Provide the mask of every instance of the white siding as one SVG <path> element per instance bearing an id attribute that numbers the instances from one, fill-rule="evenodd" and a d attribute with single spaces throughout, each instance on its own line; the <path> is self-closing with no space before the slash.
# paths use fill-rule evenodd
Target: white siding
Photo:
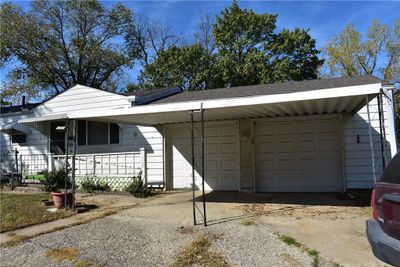
<path id="1" fill-rule="evenodd" d="M 10 158 L 14 159 L 14 152 L 17 148 L 19 155 L 42 154 L 48 154 L 48 137 L 38 130 L 36 128 L 38 128 L 45 132 L 47 131 L 45 125 L 40 125 L 35 125 L 34 124 L 35 128 L 29 126 L 29 135 L 27 133 L 26 144 L 18 144 L 12 143 L 11 136 L 5 131 L 0 131 L 0 141 L 1 139 L 0 153 L 2 156 L 3 160 L 9 160 Z M 19 114 L 14 115 L 4 114 L 0 118 L 0 123 L 5 123 L 16 122 L 20 119 L 27 116 Z M 10 166 L 8 166 L 9 171 L 10 170 Z"/>
<path id="2" fill-rule="evenodd" d="M 163 179 L 163 152 L 162 135 L 156 128 L 143 126 L 121 124 L 120 127 L 120 144 L 102 145 L 95 145 L 77 146 L 77 154 L 107 153 L 128 152 L 139 152 L 141 148 L 145 148 L 147 153 L 147 168 L 148 182 L 162 183 Z"/>
<path id="3" fill-rule="evenodd" d="M 145 148 L 147 152 L 147 166 L 148 182 L 158 183 L 162 183 L 163 179 L 163 146 L 161 133 L 155 127 L 149 127 L 121 124 L 120 127 L 120 144 L 106 145 L 97 145 L 77 146 L 77 154 L 107 153 L 130 152 L 139 152 L 141 148 Z M 125 96 L 112 93 L 84 86 L 77 85 L 38 106 L 32 110 L 33 116 L 43 116 L 78 111 L 84 112 L 88 110 L 101 109 L 109 109 L 130 107 L 130 103 Z M 27 145 L 17 147 L 21 154 L 37 154 L 48 153 L 48 138 L 32 127 L 31 133 L 27 139 Z M 13 151 L 14 147 L 11 143 L 10 136 L 0 131 L 1 141 L 1 153 L 8 151 Z M 20 114 L 12 116 L 3 116 L 0 120 L 6 122 L 10 120 L 17 121 L 22 118 Z M 49 122 L 46 122 L 45 132 L 47 136 L 49 132 Z"/>
<path id="4" fill-rule="evenodd" d="M 33 109 L 33 113 L 37 115 L 51 115 L 61 113 L 81 111 L 83 112 L 95 109 L 130 107 L 130 104 L 125 96 L 112 93 L 84 86 L 78 85 L 67 90 L 53 98 Z"/>
<path id="5" fill-rule="evenodd" d="M 367 113 L 367 108 L 365 105 L 359 112 L 352 116 L 348 115 L 344 117 L 344 134 L 343 138 L 344 146 L 345 173 L 348 189 L 357 188 L 371 188 L 373 184 L 372 163 L 370 146 L 368 118 Z M 369 102 L 370 110 L 370 114 L 372 129 L 373 143 L 375 156 L 376 176 L 378 180 L 383 171 L 380 132 L 379 125 L 379 115 L 377 101 L 376 97 Z M 393 135 L 393 130 L 390 126 L 391 121 L 389 119 L 388 107 L 385 100 L 383 105 L 385 122 L 386 137 L 384 138 L 386 150 L 386 156 L 387 160 L 391 158 L 391 147 L 394 148 L 390 141 Z M 359 144 L 357 141 L 357 135 L 359 135 Z"/>

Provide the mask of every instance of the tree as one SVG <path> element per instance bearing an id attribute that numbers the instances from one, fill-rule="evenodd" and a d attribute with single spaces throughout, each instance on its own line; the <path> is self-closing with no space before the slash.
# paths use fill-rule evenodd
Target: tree
<path id="1" fill-rule="evenodd" d="M 207 50 L 210 55 L 214 53 L 216 48 L 215 43 L 215 42 L 212 30 L 213 30 L 214 21 L 212 17 L 209 15 L 204 15 L 201 19 L 199 25 L 198 23 L 198 28 L 194 35 L 196 40 L 196 43 L 200 44 L 203 48 Z"/>
<path id="2" fill-rule="evenodd" d="M 219 87 L 221 84 L 219 80 L 217 70 L 212 66 L 216 66 L 216 59 L 214 55 L 210 55 L 207 50 L 198 44 L 179 47 L 174 46 L 165 51 L 160 52 L 153 63 L 145 66 L 139 77 L 139 87 L 135 87 L 134 85 L 130 85 L 130 90 L 135 90 L 149 88 L 156 88 L 180 85 L 186 90 L 203 90 L 203 89 Z"/>
<path id="3" fill-rule="evenodd" d="M 285 29 L 278 33 L 275 32 L 277 15 L 265 14 L 256 14 L 253 10 L 241 9 L 235 0 L 231 7 L 224 9 L 215 21 L 208 16 L 203 17 L 195 34 L 195 44 L 179 47 L 175 46 L 156 55 L 154 62 L 146 66 L 141 73 L 139 83 L 135 88 L 145 88 L 149 86 L 164 87 L 180 84 L 188 90 L 200 90 L 219 87 L 248 85 L 281 81 L 312 79 L 317 78 L 318 70 L 324 61 L 318 59 L 319 52 L 315 47 L 315 41 L 305 30 L 297 29 L 290 31 Z"/>
<path id="4" fill-rule="evenodd" d="M 182 40 L 182 36 L 177 35 L 172 32 L 171 27 L 162 24 L 158 22 L 153 22 L 141 14 L 135 15 L 135 24 L 131 24 L 125 37 L 125 40 L 128 46 L 128 52 L 132 58 L 138 58 L 144 67 L 145 66 L 153 62 L 156 57 L 161 53 L 172 47 L 177 45 Z"/>
<path id="5" fill-rule="evenodd" d="M 125 34 L 126 27 L 132 24 L 131 12 L 120 4 L 114 5 L 111 9 L 107 9 L 95 0 L 82 1 L 74 0 L 65 1 L 59 0 L 40 0 L 32 2 L 30 11 L 26 12 L 20 7 L 11 3 L 2 3 L 0 13 L 1 45 L 0 49 L 1 65 L 9 64 L 12 68 L 8 75 L 7 85 L 2 94 L 8 98 L 22 94 L 26 94 L 30 97 L 38 97 L 61 92 L 77 83 L 89 86 L 110 90 L 116 88 L 115 79 L 120 73 L 122 69 L 131 63 L 131 58 L 126 55 L 124 44 L 118 44 L 114 41 Z"/>
<path id="6" fill-rule="evenodd" d="M 374 20 L 368 29 L 365 39 L 361 33 L 356 30 L 352 24 L 347 25 L 344 30 L 330 40 L 325 49 L 326 60 L 331 76 L 339 75 L 343 76 L 368 75 L 375 75 L 389 82 L 396 83 L 400 82 L 400 19 L 398 19 L 391 28 Z M 378 66 L 378 58 L 387 59 Z"/>
<path id="7" fill-rule="evenodd" d="M 231 7 L 224 9 L 214 25 L 213 30 L 215 41 L 219 54 L 219 59 L 218 61 L 223 72 L 223 79 L 227 85 L 233 86 L 257 84 L 261 83 L 294 80 L 312 79 L 317 78 L 318 70 L 323 61 L 318 58 L 319 51 L 315 47 L 315 40 L 311 38 L 307 31 L 301 30 L 296 28 L 293 32 L 285 29 L 277 33 L 275 32 L 277 15 L 265 14 L 256 14 L 253 10 L 241 9 L 235 0 Z"/>
<path id="8" fill-rule="evenodd" d="M 374 75 L 383 79 L 388 82 L 395 84 L 400 83 L 400 19 L 397 19 L 391 27 L 387 25 L 381 24 L 375 19 L 368 29 L 365 39 L 361 33 L 356 30 L 352 24 L 347 25 L 344 30 L 330 40 L 325 49 L 326 60 L 331 76 L 342 75 L 346 76 L 365 75 Z M 400 95 L 398 92 L 395 97 L 396 108 L 398 127 L 398 137 L 400 137 Z M 383 59 L 382 63 L 378 65 L 378 58 Z"/>

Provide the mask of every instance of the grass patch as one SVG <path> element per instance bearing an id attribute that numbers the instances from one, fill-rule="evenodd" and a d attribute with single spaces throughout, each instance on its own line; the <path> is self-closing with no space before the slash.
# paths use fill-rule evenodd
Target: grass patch
<path id="1" fill-rule="evenodd" d="M 48 250 L 45 252 L 45 256 L 53 259 L 58 262 L 61 262 L 65 260 L 72 261 L 76 260 L 76 259 L 79 254 L 79 249 L 75 247 L 59 247 L 61 248 L 56 248 Z"/>
<path id="2" fill-rule="evenodd" d="M 246 226 L 252 226 L 257 224 L 255 220 L 253 219 L 247 218 L 249 219 L 245 219 L 240 222 L 241 225 Z"/>
<path id="3" fill-rule="evenodd" d="M 312 249 L 313 250 L 308 250 L 308 255 L 313 258 L 313 261 L 312 266 L 314 267 L 318 267 L 319 265 L 319 251 Z"/>
<path id="4" fill-rule="evenodd" d="M 94 267 L 98 266 L 98 265 L 91 261 L 87 259 L 81 259 L 76 261 L 75 261 L 73 265 L 73 267 Z"/>
<path id="5" fill-rule="evenodd" d="M 0 246 L 0 248 L 12 247 L 15 246 L 24 241 L 41 235 L 46 234 L 65 229 L 66 228 L 83 224 L 87 223 L 93 220 L 100 219 L 117 213 L 119 211 L 114 209 L 115 210 L 109 210 L 99 213 L 90 216 L 76 221 L 74 223 L 49 229 L 49 230 L 33 235 L 27 236 L 17 235 L 10 233 L 9 232 L 9 237 L 11 234 L 11 239 L 6 242 L 2 243 Z"/>
<path id="6" fill-rule="evenodd" d="M 60 210 L 56 212 L 48 212 L 46 207 L 41 204 L 41 201 L 51 199 L 51 195 L 47 194 L 0 194 L 0 232 L 4 232 L 18 229 L 33 225 L 47 222 L 71 216 L 75 214 L 71 211 Z"/>
<path id="7" fill-rule="evenodd" d="M 2 243 L 0 247 L 2 248 L 7 247 L 11 247 L 15 246 L 24 241 L 31 238 L 30 236 L 21 235 L 9 234 L 10 235 L 11 235 L 10 239 L 6 242 Z"/>
<path id="8" fill-rule="evenodd" d="M 36 175 L 28 175 L 27 174 L 26 179 L 30 179 L 42 181 L 46 178 L 45 177 L 43 174 L 38 174 Z"/>
<path id="9" fill-rule="evenodd" d="M 172 267 L 202 266 L 208 266 L 217 267 L 226 266 L 230 266 L 221 254 L 216 252 L 210 251 L 212 241 L 212 237 L 208 236 L 201 236 L 186 247 L 179 253 L 178 253 L 176 261 L 172 265 Z"/>
<path id="10" fill-rule="evenodd" d="M 289 236 L 283 235 L 278 237 L 280 238 L 279 239 L 288 245 L 294 246 L 297 247 L 301 247 L 301 243 L 300 243 L 295 239 Z"/>

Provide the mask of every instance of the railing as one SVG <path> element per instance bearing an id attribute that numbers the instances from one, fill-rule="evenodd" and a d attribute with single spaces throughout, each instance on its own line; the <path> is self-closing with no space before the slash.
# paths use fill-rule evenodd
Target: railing
<path id="1" fill-rule="evenodd" d="M 25 154 L 17 156 L 18 161 L 15 160 L 15 156 L 11 154 L 4 153 L 0 155 L 1 171 L 3 173 L 12 172 L 16 172 L 20 173 L 24 175 L 34 175 L 44 170 L 47 170 L 48 158 L 48 154 Z"/>
<path id="2" fill-rule="evenodd" d="M 21 172 L 24 176 L 31 175 L 35 175 L 40 172 L 48 169 L 48 155 L 46 154 L 28 154 L 24 155 L 24 154 L 19 156 L 19 162 L 20 174 Z"/>
<path id="3" fill-rule="evenodd" d="M 76 176 L 91 176 L 114 177 L 131 177 L 138 174 L 141 170 L 145 169 L 144 165 L 145 151 L 141 150 L 140 152 L 105 153 L 89 154 L 77 154 L 75 157 L 75 172 Z M 52 155 L 52 161 L 49 167 L 49 170 L 60 167 L 65 164 L 65 155 Z M 72 164 L 72 156 L 68 156 L 68 160 L 71 167 Z"/>

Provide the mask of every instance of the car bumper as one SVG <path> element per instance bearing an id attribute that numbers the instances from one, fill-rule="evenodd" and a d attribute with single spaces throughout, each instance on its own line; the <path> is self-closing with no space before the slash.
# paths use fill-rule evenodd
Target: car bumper
<path id="1" fill-rule="evenodd" d="M 374 255 L 379 259 L 391 265 L 400 266 L 400 241 L 386 234 L 381 228 L 379 224 L 376 220 L 371 219 L 366 221 L 367 227 L 367 233 L 368 239 L 373 251 Z"/>

